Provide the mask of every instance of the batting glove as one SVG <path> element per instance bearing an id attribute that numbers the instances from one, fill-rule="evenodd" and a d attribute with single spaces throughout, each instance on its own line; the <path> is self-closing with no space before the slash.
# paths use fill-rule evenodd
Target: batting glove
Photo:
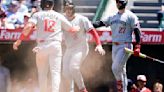
<path id="1" fill-rule="evenodd" d="M 134 55 L 135 56 L 139 56 L 141 46 L 142 45 L 139 44 L 135 45 L 134 52 L 133 56 Z"/>

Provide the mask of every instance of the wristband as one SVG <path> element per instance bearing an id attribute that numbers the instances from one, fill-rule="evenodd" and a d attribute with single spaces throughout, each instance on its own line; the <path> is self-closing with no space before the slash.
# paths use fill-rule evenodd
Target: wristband
<path id="1" fill-rule="evenodd" d="M 26 37 L 22 32 L 19 38 L 19 40 L 24 40 Z"/>

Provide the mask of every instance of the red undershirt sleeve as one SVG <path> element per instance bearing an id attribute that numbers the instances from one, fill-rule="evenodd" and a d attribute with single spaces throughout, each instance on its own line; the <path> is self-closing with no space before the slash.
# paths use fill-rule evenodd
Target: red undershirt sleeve
<path id="1" fill-rule="evenodd" d="M 101 45 L 101 44 L 98 33 L 96 31 L 94 28 L 90 29 L 89 31 L 93 36 L 95 40 L 97 45 Z"/>

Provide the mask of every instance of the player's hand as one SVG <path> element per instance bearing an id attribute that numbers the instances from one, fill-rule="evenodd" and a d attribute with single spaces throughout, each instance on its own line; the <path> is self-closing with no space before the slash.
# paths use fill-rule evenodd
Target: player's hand
<path id="1" fill-rule="evenodd" d="M 106 52 L 105 51 L 102 47 L 102 45 L 97 45 L 95 49 L 95 51 L 98 51 L 100 53 L 98 54 L 105 55 Z"/>
<path id="2" fill-rule="evenodd" d="M 134 55 L 135 56 L 139 56 L 141 46 L 142 45 L 139 44 L 135 45 L 134 52 L 133 56 Z"/>
<path id="3" fill-rule="evenodd" d="M 21 40 L 17 40 L 17 41 L 13 43 L 13 48 L 14 50 L 18 50 L 19 44 L 20 46 L 22 41 Z"/>
<path id="4" fill-rule="evenodd" d="M 40 47 L 36 47 L 32 49 L 33 53 L 37 53 L 41 48 Z"/>

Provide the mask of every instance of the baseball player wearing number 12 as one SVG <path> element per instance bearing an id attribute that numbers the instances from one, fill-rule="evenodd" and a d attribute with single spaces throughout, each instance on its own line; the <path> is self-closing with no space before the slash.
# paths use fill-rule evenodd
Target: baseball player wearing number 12
<path id="1" fill-rule="evenodd" d="M 126 52 L 124 48 L 127 47 L 125 48 L 133 49 L 132 42 L 132 33 L 134 32 L 136 40 L 136 44 L 134 50 L 134 55 L 137 56 L 139 55 L 140 49 L 140 28 L 139 21 L 136 15 L 130 11 L 125 9 L 126 6 L 128 1 L 126 0 L 116 0 L 116 4 L 119 11 L 114 15 L 107 18 L 107 20 L 102 21 L 98 21 L 94 23 L 93 24 L 95 28 L 102 26 L 109 26 L 111 27 L 112 35 L 112 62 L 113 60 L 112 66 L 112 70 L 114 75 L 117 82 L 117 88 L 118 92 L 127 92 L 127 80 L 126 69 L 126 65 L 127 61 L 131 54 Z"/>
<path id="2" fill-rule="evenodd" d="M 25 38 L 31 33 L 32 29 L 36 26 L 37 30 L 37 35 L 36 37 L 37 45 L 33 50 L 36 54 L 36 63 L 38 71 L 38 75 L 40 90 L 40 92 L 48 92 L 47 89 L 47 76 L 49 68 L 50 68 L 52 83 L 52 92 L 59 92 L 59 88 L 61 77 L 61 66 L 62 52 L 61 48 L 62 36 L 63 32 L 61 30 L 72 32 L 79 31 L 79 28 L 73 27 L 72 26 L 68 20 L 61 14 L 58 13 L 53 10 L 52 9 L 54 5 L 54 1 L 52 0 L 44 0 L 44 3 L 41 4 L 43 9 L 43 11 L 40 11 L 34 14 L 33 15 L 29 20 L 27 24 L 26 24 L 20 37 L 13 45 L 13 49 L 17 51 L 18 47 Z"/>
<path id="3" fill-rule="evenodd" d="M 61 91 L 59 92 L 69 92 L 69 89 L 66 88 L 70 88 L 71 81 L 73 80 L 76 84 L 78 86 L 79 92 L 88 92 L 85 86 L 82 75 L 80 71 L 80 68 L 82 64 L 88 53 L 89 49 L 87 38 L 87 32 L 89 32 L 90 31 L 94 38 L 95 38 L 97 46 L 96 46 L 95 50 L 99 52 L 100 54 L 104 55 L 105 53 L 104 49 L 103 49 L 98 35 L 91 22 L 85 17 L 81 15 L 77 14 L 75 14 L 75 10 L 74 5 L 73 3 L 67 2 L 65 5 L 65 10 L 66 18 L 70 21 L 72 25 L 81 27 L 80 28 L 80 31 L 79 31 L 75 33 L 69 33 L 65 31 L 64 34 L 64 38 L 66 46 L 66 50 L 63 57 L 63 65 L 62 72 L 63 76 L 61 84 L 62 84 Z"/>

